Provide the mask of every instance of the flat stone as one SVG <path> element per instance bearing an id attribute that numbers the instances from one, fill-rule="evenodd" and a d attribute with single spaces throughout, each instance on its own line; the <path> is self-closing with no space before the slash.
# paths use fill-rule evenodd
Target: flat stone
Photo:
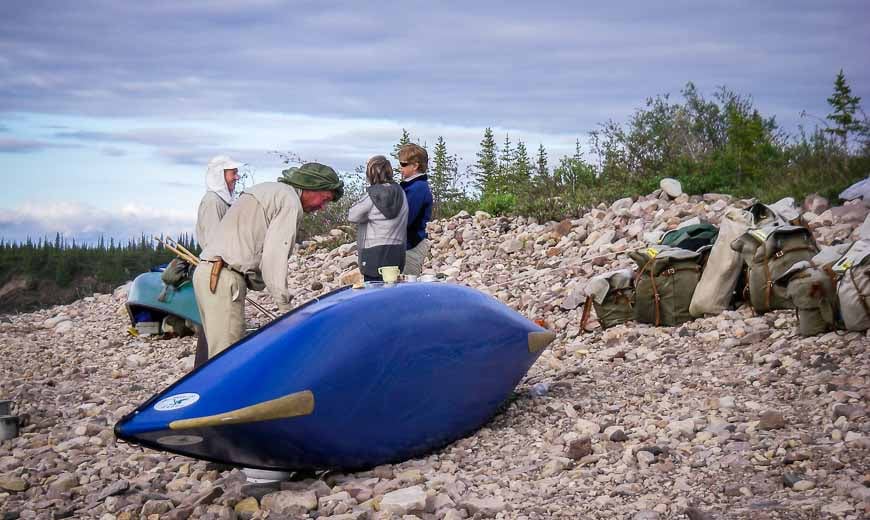
<path id="1" fill-rule="evenodd" d="M 505 503 L 501 498 L 495 497 L 482 498 L 470 497 L 460 502 L 460 506 L 468 511 L 469 514 L 474 516 L 479 515 L 479 518 L 491 518 L 495 516 L 506 509 Z"/>
<path id="2" fill-rule="evenodd" d="M 174 504 L 169 500 L 149 500 L 144 503 L 140 514 L 143 516 L 153 515 L 151 514 L 161 515 L 169 512 L 174 508 Z"/>
<path id="3" fill-rule="evenodd" d="M 75 474 L 69 473 L 60 474 L 57 479 L 49 485 L 49 489 L 57 493 L 64 493 L 79 485 L 79 478 Z"/>
<path id="4" fill-rule="evenodd" d="M 587 420 L 582 418 L 576 420 L 575 426 L 575 430 L 579 432 L 582 435 L 587 436 L 591 436 L 599 433 L 601 428 L 599 424 L 592 421 Z"/>
<path id="5" fill-rule="evenodd" d="M 590 437 L 584 436 L 578 439 L 572 440 L 569 444 L 567 452 L 567 457 L 574 460 L 578 460 L 592 453 L 592 445 Z"/>
<path id="6" fill-rule="evenodd" d="M 780 413 L 775 411 L 764 411 L 759 420 L 758 428 L 762 430 L 767 430 L 780 429 L 784 428 L 786 424 L 784 416 Z"/>
<path id="7" fill-rule="evenodd" d="M 18 492 L 27 490 L 29 486 L 25 480 L 15 476 L 6 474 L 8 475 L 0 475 L 0 489 L 7 491 Z"/>
<path id="8" fill-rule="evenodd" d="M 398 489 L 385 494 L 380 503 L 381 510 L 397 514 L 407 514 L 414 511 L 424 511 L 426 504 L 426 493 L 421 486 L 417 485 L 409 487 Z"/>
<path id="9" fill-rule="evenodd" d="M 118 495 L 122 494 L 128 490 L 130 486 L 128 481 L 123 479 L 113 483 L 98 494 L 97 499 L 98 501 L 102 501 L 109 497 Z"/>
<path id="10" fill-rule="evenodd" d="M 283 490 L 265 495 L 261 501 L 261 508 L 271 512 L 288 515 L 301 515 L 316 509 L 318 505 L 317 495 L 312 491 Z"/>
<path id="11" fill-rule="evenodd" d="M 235 504 L 234 510 L 237 515 L 244 520 L 247 520 L 260 511 L 259 503 L 255 497 L 248 497 Z"/>
<path id="12" fill-rule="evenodd" d="M 815 482 L 808 480 L 800 480 L 791 486 L 793 490 L 798 491 L 805 491 L 810 490 L 815 488 L 816 486 Z"/>

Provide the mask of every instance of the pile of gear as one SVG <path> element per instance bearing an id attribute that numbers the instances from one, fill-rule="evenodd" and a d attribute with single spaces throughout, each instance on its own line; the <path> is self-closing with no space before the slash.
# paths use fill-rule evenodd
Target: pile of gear
<path id="1" fill-rule="evenodd" d="M 820 248 L 790 197 L 769 206 L 758 202 L 746 209 L 732 208 L 724 216 L 719 227 L 693 219 L 662 235 L 657 244 L 627 254 L 637 266 L 596 275 L 585 287 L 586 298 L 581 324 L 585 331 L 593 308 L 602 327 L 607 328 L 630 320 L 660 326 L 675 326 L 696 318 L 714 315 L 747 303 L 757 315 L 779 309 L 794 309 L 797 315 L 799 335 L 810 336 L 836 330 L 866 331 L 870 326 L 870 238 Z"/>

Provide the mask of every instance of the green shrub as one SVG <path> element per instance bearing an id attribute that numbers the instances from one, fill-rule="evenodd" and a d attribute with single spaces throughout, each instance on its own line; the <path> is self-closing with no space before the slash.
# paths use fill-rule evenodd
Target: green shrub
<path id="1" fill-rule="evenodd" d="M 505 215 L 513 212 L 516 206 L 516 198 L 513 194 L 507 193 L 495 193 L 491 194 L 487 194 L 480 200 L 480 209 L 492 215 L 497 216 Z"/>

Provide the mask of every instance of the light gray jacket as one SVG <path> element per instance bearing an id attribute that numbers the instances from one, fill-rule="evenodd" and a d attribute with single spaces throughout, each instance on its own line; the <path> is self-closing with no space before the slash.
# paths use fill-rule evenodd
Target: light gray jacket
<path id="1" fill-rule="evenodd" d="M 362 199 L 349 209 L 348 221 L 358 224 L 357 237 L 360 269 L 363 274 L 373 277 L 378 277 L 377 268 L 388 265 L 404 266 L 404 250 L 407 231 L 408 205 L 404 192 L 397 183 L 371 185 Z"/>

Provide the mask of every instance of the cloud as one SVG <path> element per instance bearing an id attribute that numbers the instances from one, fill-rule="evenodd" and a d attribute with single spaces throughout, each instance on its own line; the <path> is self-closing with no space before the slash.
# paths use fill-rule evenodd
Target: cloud
<path id="1" fill-rule="evenodd" d="M 443 122 L 479 128 L 489 125 L 552 133 L 584 133 L 601 120 L 626 114 L 648 96 L 677 90 L 690 79 L 706 90 L 725 83 L 766 103 L 788 96 L 787 112 L 823 107 L 837 69 L 844 66 L 858 96 L 867 93 L 870 73 L 864 66 L 868 49 L 869 11 L 856 1 L 827 6 L 808 1 L 697 5 L 682 3 L 659 5 L 640 2 L 594 5 L 544 1 L 531 5 L 485 1 L 468 4 L 343 4 L 298 3 L 291 9 L 281 2 L 261 1 L 250 7 L 243 2 L 128 3 L 90 0 L 62 10 L 40 1 L 17 4 L 0 22 L 0 111 L 89 114 L 96 116 L 199 118 L 216 111 L 276 112 L 335 117 Z"/>
<path id="2" fill-rule="evenodd" d="M 131 203 L 116 211 L 100 209 L 87 205 L 71 203 L 26 203 L 13 210 L 0 209 L 0 238 L 5 240 L 20 241 L 30 238 L 54 237 L 57 232 L 80 243 L 86 242 L 93 243 L 102 237 L 123 241 L 145 235 L 165 233 L 176 235 L 183 232 L 192 233 L 195 225 L 195 218 L 188 212 L 152 208 Z"/>
<path id="3" fill-rule="evenodd" d="M 37 152 L 51 148 L 65 148 L 74 147 L 74 145 L 67 145 L 59 143 L 40 140 L 27 139 L 9 138 L 0 137 L 0 154 L 5 153 L 13 154 Z"/>
<path id="4" fill-rule="evenodd" d="M 109 157 L 121 157 L 127 155 L 127 151 L 121 148 L 114 147 L 110 146 L 106 146 L 101 149 L 102 154 Z"/>

